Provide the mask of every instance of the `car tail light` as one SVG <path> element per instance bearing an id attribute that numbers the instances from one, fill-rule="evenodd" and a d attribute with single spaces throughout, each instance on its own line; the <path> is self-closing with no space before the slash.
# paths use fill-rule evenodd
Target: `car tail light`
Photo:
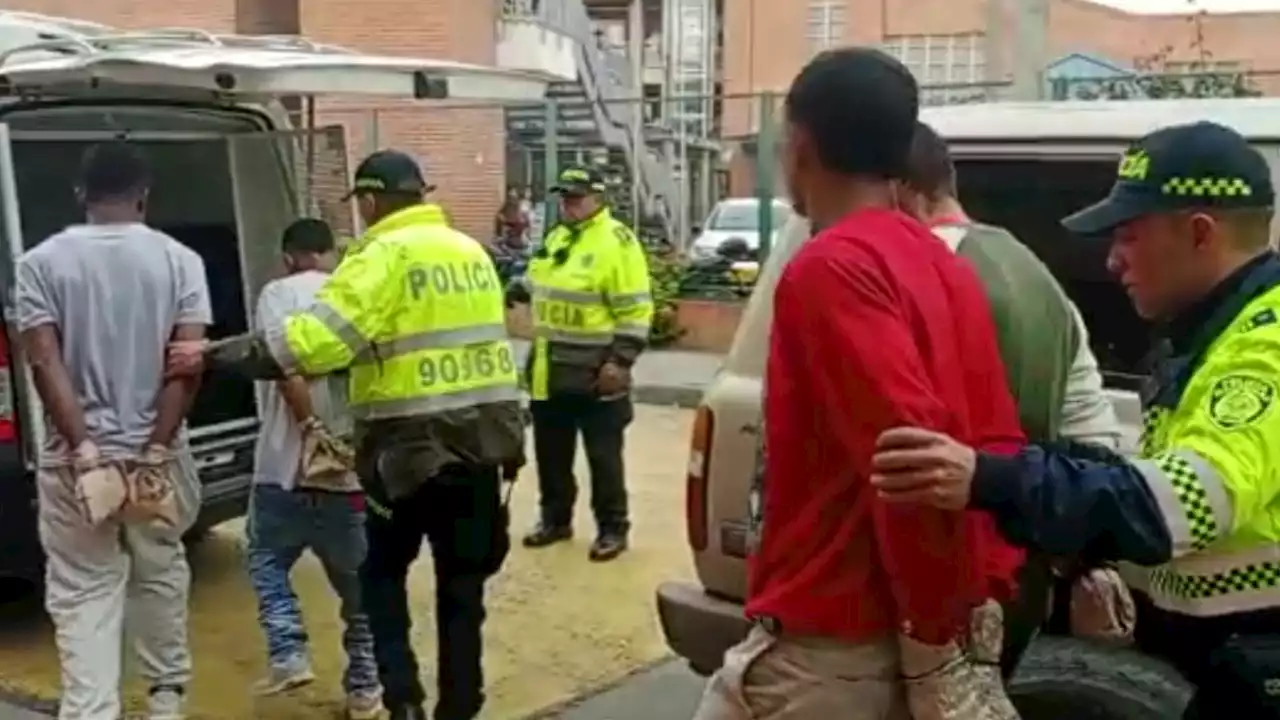
<path id="1" fill-rule="evenodd" d="M 7 337 L 5 333 L 0 330 L 0 443 L 10 443 L 17 440 L 17 431 L 15 419 L 15 408 L 12 372 Z"/>
<path id="2" fill-rule="evenodd" d="M 686 499 L 686 519 L 689 544 L 696 553 L 703 550 L 708 546 L 707 494 L 709 476 L 712 440 L 714 432 L 714 414 L 708 407 L 699 407 L 695 418 L 692 435 L 687 478 Z"/>

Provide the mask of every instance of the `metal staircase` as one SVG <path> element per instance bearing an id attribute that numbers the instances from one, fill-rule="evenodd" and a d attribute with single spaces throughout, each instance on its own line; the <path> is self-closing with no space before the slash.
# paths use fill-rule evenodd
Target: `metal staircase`
<path id="1" fill-rule="evenodd" d="M 676 234 L 675 202 L 681 197 L 674 169 L 644 142 L 635 143 L 635 124 L 644 122 L 641 88 L 635 86 L 630 62 L 625 54 L 601 45 L 583 0 L 503 0 L 503 18 L 536 22 L 574 39 L 578 71 L 578 83 L 553 83 L 548 96 L 563 100 L 559 118 L 561 147 L 600 148 L 621 153 L 630 181 L 637 184 L 642 207 L 638 211 L 659 216 L 670 238 Z M 532 118 L 530 111 L 511 110 L 508 128 L 517 135 L 528 135 L 541 129 L 542 117 Z M 624 169 L 618 164 L 610 163 L 613 171 Z M 625 203 L 631 198 L 617 197 Z M 609 151 L 611 159 L 617 154 Z"/>

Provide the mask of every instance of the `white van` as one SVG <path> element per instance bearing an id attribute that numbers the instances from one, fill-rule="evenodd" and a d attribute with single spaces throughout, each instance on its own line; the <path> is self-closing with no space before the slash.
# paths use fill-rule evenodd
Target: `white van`
<path id="1" fill-rule="evenodd" d="M 1113 401 L 1132 442 L 1141 424 L 1136 390 L 1150 338 L 1148 328 L 1133 312 L 1125 294 L 1104 270 L 1105 246 L 1073 240 L 1060 226 L 1059 219 L 1104 197 L 1114 181 L 1117 158 L 1128 143 L 1161 126 L 1204 119 L 1229 125 L 1250 138 L 1270 162 L 1274 181 L 1280 186 L 1280 99 L 1250 99 L 1035 103 L 932 107 L 921 117 L 947 139 L 956 160 L 960 199 L 974 217 L 1009 229 L 1045 261 L 1083 313 Z M 808 236 L 806 224 L 797 220 L 788 225 L 760 276 L 722 370 L 706 392 L 696 417 L 687 482 L 687 527 L 699 583 L 664 583 L 657 591 L 658 610 L 669 645 L 701 674 L 718 668 L 723 652 L 746 632 L 741 603 L 746 591 L 748 491 L 754 473 L 761 404 L 761 378 L 764 370 L 773 290 L 783 266 Z M 1156 718 L 1178 717 L 1188 689 L 1170 668 L 1138 656 L 1110 656 L 1098 663 L 1098 654 L 1063 637 L 1038 640 L 1021 665 L 1013 690 L 1025 720 L 1053 717 Z M 1059 714 L 1042 715 L 1035 708 L 1055 708 Z M 1122 677 L 1125 673 L 1142 679 L 1139 685 Z"/>
<path id="2" fill-rule="evenodd" d="M 435 60 L 371 56 L 290 37 L 217 36 L 186 28 L 125 32 L 95 24 L 21 13 L 0 12 L 0 283 L 11 309 L 14 260 L 26 249 L 83 216 L 71 189 L 81 157 L 89 145 L 122 136 L 145 147 L 155 174 L 147 221 L 200 253 L 206 266 L 214 311 L 213 339 L 246 331 L 259 290 L 278 271 L 278 239 L 287 224 L 304 215 L 322 216 L 341 233 L 355 230 L 352 207 L 341 199 L 350 181 L 342 127 L 311 128 L 315 97 L 329 95 L 416 99 L 528 101 L 542 98 L 547 80 L 537 75 Z M 43 433 L 39 404 L 11 329 L 0 337 L 0 575 L 36 576 L 42 564 L 36 533 L 31 467 Z M 204 503 L 197 529 L 243 514 L 251 480 L 253 445 L 259 428 L 252 383 L 236 375 L 216 373 L 206 378 L 190 417 L 191 437 L 202 476 Z"/>

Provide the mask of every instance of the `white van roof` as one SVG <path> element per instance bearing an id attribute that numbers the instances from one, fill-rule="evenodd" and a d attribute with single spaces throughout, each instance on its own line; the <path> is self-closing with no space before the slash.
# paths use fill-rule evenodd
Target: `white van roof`
<path id="1" fill-rule="evenodd" d="M 926 107 L 922 110 L 920 118 L 950 142 L 1027 141 L 1047 140 L 1070 141 L 1130 141 L 1163 126 L 1200 120 L 1209 120 L 1231 127 L 1252 140 L 1280 139 L 1280 98 L 1093 101 L 1070 101 L 970 104 Z"/>
<path id="2" fill-rule="evenodd" d="M 79 83 L 156 87 L 173 86 L 233 96 L 340 94 L 375 95 L 428 99 L 526 101 L 543 98 L 549 76 L 435 59 L 370 55 L 293 36 L 218 35 L 189 28 L 163 28 L 135 31 L 119 31 L 99 25 L 27 13 L 0 12 L 0 82 L 11 91 L 27 92 Z"/>

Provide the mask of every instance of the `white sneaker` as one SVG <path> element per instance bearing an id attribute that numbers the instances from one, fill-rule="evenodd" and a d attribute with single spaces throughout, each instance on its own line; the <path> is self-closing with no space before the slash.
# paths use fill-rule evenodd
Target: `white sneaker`
<path id="1" fill-rule="evenodd" d="M 266 676 L 255 683 L 253 687 L 254 694 L 260 696 L 267 696 L 274 695 L 292 690 L 307 685 L 315 680 L 315 676 L 308 663 L 291 668 L 280 668 L 272 667 Z"/>
<path id="2" fill-rule="evenodd" d="M 347 719 L 352 720 L 375 720 L 380 717 L 382 712 L 381 693 L 376 691 L 349 693 L 347 697 Z"/>
<path id="3" fill-rule="evenodd" d="M 176 688 L 162 687 L 151 691 L 148 698 L 148 720 L 184 720 L 185 693 Z"/>

